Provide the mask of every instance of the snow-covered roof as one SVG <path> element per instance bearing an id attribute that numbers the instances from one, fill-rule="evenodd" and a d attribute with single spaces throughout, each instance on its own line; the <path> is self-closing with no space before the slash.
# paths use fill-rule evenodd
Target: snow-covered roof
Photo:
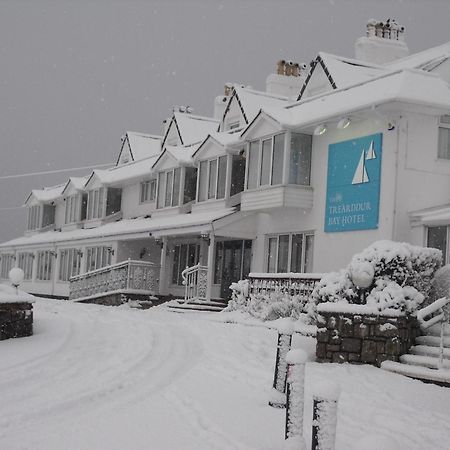
<path id="1" fill-rule="evenodd" d="M 18 247 L 59 243 L 82 240 L 104 238 L 142 233 L 154 233 L 168 229 L 181 229 L 189 227 L 202 226 L 209 225 L 214 221 L 234 213 L 234 208 L 214 210 L 196 213 L 165 216 L 161 216 L 154 218 L 148 218 L 126 219 L 106 224 L 95 228 L 87 229 L 80 229 L 60 232 L 56 231 L 50 231 L 28 236 L 20 237 L 1 244 L 0 248 Z"/>
<path id="2" fill-rule="evenodd" d="M 450 42 L 425 50 L 395 61 L 386 64 L 386 67 L 392 70 L 412 68 L 428 71 L 432 69 L 442 62 L 450 58 Z"/>
<path id="3" fill-rule="evenodd" d="M 25 202 L 26 205 L 32 197 L 37 201 L 41 203 L 49 203 L 54 201 L 61 197 L 62 192 L 66 184 L 60 184 L 60 185 L 49 187 L 45 187 L 42 189 L 36 189 L 32 190 Z"/>
<path id="4" fill-rule="evenodd" d="M 204 147 L 206 143 L 212 140 L 216 142 L 221 146 L 225 148 L 235 146 L 242 142 L 240 135 L 240 133 L 218 132 L 211 132 L 206 138 L 198 147 L 196 151 L 194 152 L 193 156 L 198 155 Z"/>
<path id="5" fill-rule="evenodd" d="M 70 177 L 66 184 L 65 184 L 64 188 L 61 193 L 63 196 L 65 192 L 69 187 L 69 186 L 73 186 L 75 190 L 76 190 L 80 191 L 84 189 L 85 184 L 90 176 L 85 176 L 83 177 Z"/>
<path id="6" fill-rule="evenodd" d="M 102 185 L 109 186 L 119 184 L 124 182 L 146 177 L 151 174 L 151 169 L 159 154 L 152 156 L 143 159 L 118 166 L 116 166 L 106 170 L 101 170 L 95 169 L 85 183 L 84 187 L 87 188 L 92 178 L 95 177 L 99 180 Z"/>
<path id="7" fill-rule="evenodd" d="M 418 70 L 402 70 L 384 74 L 356 85 L 332 91 L 313 97 L 307 98 L 285 108 L 264 108 L 263 112 L 279 123 L 288 128 L 306 127 L 312 125 L 357 111 L 375 107 L 379 105 L 391 102 L 400 102 L 430 107 L 442 110 L 450 110 L 450 90 L 447 84 L 440 77 Z M 252 124 L 251 123 L 243 133 L 244 136 Z"/>
<path id="8" fill-rule="evenodd" d="M 443 205 L 410 212 L 409 213 L 410 220 L 412 225 L 450 225 L 450 204 L 445 204 L 447 205 Z"/>
<path id="9" fill-rule="evenodd" d="M 150 157 L 159 154 L 161 148 L 162 136 L 153 135 L 136 132 L 127 131 L 126 134 L 130 147 L 132 157 L 134 161 L 136 161 Z"/>
<path id="10" fill-rule="evenodd" d="M 157 169 L 159 163 L 162 159 L 167 154 L 171 156 L 181 165 L 191 165 L 193 162 L 193 156 L 200 144 L 193 144 L 195 145 L 183 146 L 182 145 L 178 146 L 166 145 L 162 153 L 155 160 L 152 166 L 153 169 Z"/>

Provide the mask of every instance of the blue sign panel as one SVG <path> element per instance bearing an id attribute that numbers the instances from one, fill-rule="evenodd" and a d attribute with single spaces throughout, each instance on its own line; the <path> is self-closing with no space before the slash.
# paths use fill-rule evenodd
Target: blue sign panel
<path id="1" fill-rule="evenodd" d="M 328 162 L 327 188 L 324 232 L 333 232 L 374 229 L 378 228 L 382 145 L 382 133 L 372 135 L 329 145 Z"/>

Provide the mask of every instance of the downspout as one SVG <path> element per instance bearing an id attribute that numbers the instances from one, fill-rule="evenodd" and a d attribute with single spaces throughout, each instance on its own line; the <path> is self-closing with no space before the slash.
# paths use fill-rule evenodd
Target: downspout
<path id="1" fill-rule="evenodd" d="M 399 175 L 398 173 L 400 165 L 399 163 L 400 153 L 400 146 L 401 132 L 400 127 L 403 126 L 403 117 L 400 115 L 399 119 L 394 121 L 396 128 L 396 137 L 397 143 L 396 147 L 395 170 L 394 195 L 393 213 L 392 228 L 392 240 L 396 240 L 396 235 L 397 213 L 398 191 L 398 181 Z M 407 121 L 406 123 L 406 137 L 407 135 Z"/>

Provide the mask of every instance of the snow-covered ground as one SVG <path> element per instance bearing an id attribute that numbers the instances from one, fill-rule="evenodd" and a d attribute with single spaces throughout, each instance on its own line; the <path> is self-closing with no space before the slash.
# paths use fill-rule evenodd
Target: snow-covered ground
<path id="1" fill-rule="evenodd" d="M 267 404 L 271 388 L 276 341 L 276 332 L 265 327 L 225 323 L 222 314 L 196 313 L 174 313 L 161 306 L 144 311 L 40 299 L 35 302 L 35 333 L 32 337 L 0 342 L 0 449 L 66 450 L 141 449 L 225 450 L 236 449 L 282 449 L 284 429 L 284 411 L 270 408 Z M 450 389 L 428 385 L 371 367 L 308 363 L 306 373 L 305 434 L 311 427 L 311 388 L 313 380 L 332 378 L 340 384 L 342 391 L 339 406 L 336 450 L 349 450 L 363 435 L 396 436 L 400 449 L 450 449 Z M 312 354 L 315 346 L 313 338 L 295 337 L 295 344 Z"/>

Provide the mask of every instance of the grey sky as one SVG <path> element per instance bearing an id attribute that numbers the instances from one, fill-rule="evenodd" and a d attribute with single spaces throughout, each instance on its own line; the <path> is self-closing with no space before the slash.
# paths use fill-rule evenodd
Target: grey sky
<path id="1" fill-rule="evenodd" d="M 127 130 L 160 134 L 164 117 L 169 116 L 173 105 L 191 105 L 198 114 L 211 115 L 214 96 L 222 92 L 225 81 L 241 82 L 263 90 L 266 76 L 274 70 L 276 61 L 281 58 L 309 62 L 319 50 L 353 57 L 354 40 L 364 33 L 367 19 L 392 17 L 406 27 L 406 39 L 412 53 L 449 41 L 450 0 L 332 0 L 290 1 L 286 0 L 84 1 L 0 1 L 0 175 L 82 166 L 114 161 L 120 148 L 120 136 Z M 69 173 L 4 181 L 0 180 L 0 242 L 22 234 L 25 226 L 25 210 L 1 210 L 21 205 L 31 189 L 60 183 L 67 179 Z"/>

